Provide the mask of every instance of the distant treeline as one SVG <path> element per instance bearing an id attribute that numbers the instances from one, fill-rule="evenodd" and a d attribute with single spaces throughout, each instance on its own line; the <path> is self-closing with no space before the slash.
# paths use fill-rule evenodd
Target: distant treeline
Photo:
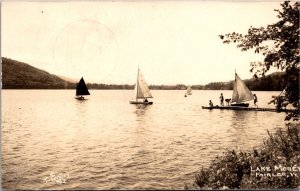
<path id="1" fill-rule="evenodd" d="M 5 89 L 76 89 L 76 83 L 70 82 L 61 78 L 57 76 L 29 65 L 25 63 L 6 58 L 2 58 L 2 88 Z M 244 80 L 249 89 L 255 91 L 279 91 L 284 89 L 283 84 L 284 80 L 282 72 L 277 72 L 261 78 Z M 229 82 L 214 82 L 204 85 L 193 85 L 191 86 L 193 90 L 233 90 L 233 81 Z M 125 84 L 121 85 L 111 84 L 107 84 L 87 83 L 87 87 L 90 89 L 134 89 L 134 84 Z M 183 84 L 179 84 L 175 85 L 150 85 L 149 88 L 155 90 L 183 90 L 187 89 L 187 86 Z"/>
<path id="2" fill-rule="evenodd" d="M 284 73 L 280 72 L 276 72 L 274 73 L 266 76 L 262 78 L 255 78 L 244 80 L 245 84 L 249 87 L 250 90 L 255 91 L 280 91 L 284 89 Z M 190 87 L 194 90 L 233 90 L 234 81 L 229 81 L 231 82 L 215 82 L 209 83 L 205 85 L 193 85 Z M 187 86 L 182 84 L 177 84 L 179 85 L 150 85 L 150 89 L 163 90 L 183 90 L 187 89 Z"/>
<path id="3" fill-rule="evenodd" d="M 111 84 L 107 84 L 87 83 L 87 87 L 90 89 L 127 89 L 129 90 L 134 89 L 135 85 L 133 84 L 131 85 L 127 84 L 121 85 Z M 149 89 L 156 90 L 183 90 L 187 89 L 187 86 L 185 85 L 180 84 L 176 85 L 149 85 Z M 199 87 L 197 86 L 196 86 L 194 87 Z"/>
<path id="4" fill-rule="evenodd" d="M 264 77 L 248 79 L 247 80 L 243 80 L 250 90 L 255 91 L 280 91 L 284 89 L 284 73 L 282 72 L 276 72 L 271 74 Z M 201 87 L 197 86 L 192 86 L 192 89 L 197 89 L 210 90 L 231 90 L 233 89 L 234 81 L 229 81 L 231 82 L 213 82 Z"/>
<path id="5" fill-rule="evenodd" d="M 244 80 L 245 83 L 251 91 L 280 91 L 284 89 L 283 82 L 284 82 L 283 73 L 279 72 L 277 72 L 270 75 L 268 75 L 262 78 L 256 78 Z M 234 81 L 229 81 L 231 82 L 213 82 L 206 85 L 193 85 L 190 87 L 194 90 L 233 90 L 233 87 Z M 135 85 L 131 85 L 125 84 L 126 85 L 102 84 L 98 84 L 94 83 L 92 84 L 87 84 L 88 88 L 93 89 L 133 89 Z M 183 84 L 178 84 L 176 85 L 150 85 L 149 88 L 155 90 L 186 90 L 187 86 Z"/>
<path id="6" fill-rule="evenodd" d="M 88 83 L 86 84 L 89 89 L 126 89 L 130 90 L 128 89 L 133 89 L 134 87 L 134 85 L 130 85 L 126 84 L 124 85 L 108 84 L 102 84 L 92 83 Z"/>

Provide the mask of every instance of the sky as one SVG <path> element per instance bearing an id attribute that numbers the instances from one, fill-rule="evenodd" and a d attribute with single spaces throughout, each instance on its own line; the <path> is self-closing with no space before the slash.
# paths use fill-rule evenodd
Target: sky
<path id="1" fill-rule="evenodd" d="M 263 61 L 262 55 L 254 54 L 254 50 L 243 52 L 236 48 L 235 44 L 223 44 L 218 35 L 234 32 L 245 34 L 251 25 L 255 27 L 267 26 L 277 21 L 275 9 L 280 9 L 280 1 L 126 1 L 59 1 L 49 2 L 3 1 L 1 5 L 1 56 L 24 62 L 53 74 L 78 80 L 83 76 L 86 82 L 113 84 L 134 84 L 136 80 L 138 67 L 139 67 L 148 84 L 160 85 L 165 84 L 171 85 L 180 84 L 192 85 L 233 80 L 235 69 L 242 79 L 248 79 L 254 75 L 249 72 L 251 61 Z"/>

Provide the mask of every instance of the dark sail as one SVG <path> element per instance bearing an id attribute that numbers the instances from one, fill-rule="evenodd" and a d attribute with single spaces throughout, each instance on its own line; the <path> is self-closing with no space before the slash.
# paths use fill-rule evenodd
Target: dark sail
<path id="1" fill-rule="evenodd" d="M 90 95 L 90 94 L 85 83 L 83 78 L 82 77 L 77 85 L 76 92 L 76 96 L 85 95 Z"/>

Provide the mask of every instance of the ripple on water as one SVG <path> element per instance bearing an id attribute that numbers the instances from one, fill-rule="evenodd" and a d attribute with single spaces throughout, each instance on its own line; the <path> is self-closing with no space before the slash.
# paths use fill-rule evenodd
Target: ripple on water
<path id="1" fill-rule="evenodd" d="M 219 98 L 220 91 L 196 91 L 187 99 L 183 98 L 184 91 L 152 91 L 155 96 L 155 104 L 149 107 L 137 108 L 127 103 L 133 91 L 99 91 L 93 90 L 89 100 L 81 104 L 72 98 L 75 91 L 63 90 L 35 90 L 5 91 L 3 93 L 3 104 L 2 147 L 2 179 L 4 188 L 17 189 L 148 189 L 183 189 L 185 181 L 193 181 L 195 173 L 202 167 L 207 167 L 212 159 L 216 156 L 222 154 L 226 148 L 234 148 L 238 145 L 245 150 L 261 144 L 263 139 L 266 135 L 266 129 L 272 130 L 284 127 L 283 119 L 284 115 L 273 113 L 264 114 L 252 112 L 220 111 L 215 110 L 209 111 L 201 109 L 201 105 L 213 97 Z M 51 173 L 70 173 L 66 184 L 61 185 L 44 183 L 43 179 Z M 275 92 L 261 92 L 259 96 L 261 101 L 270 96 Z M 224 95 L 231 95 L 231 92 L 222 91 Z"/>

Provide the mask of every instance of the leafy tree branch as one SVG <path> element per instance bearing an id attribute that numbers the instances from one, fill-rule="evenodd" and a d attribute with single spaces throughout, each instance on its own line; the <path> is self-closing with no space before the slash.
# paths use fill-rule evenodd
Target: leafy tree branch
<path id="1" fill-rule="evenodd" d="M 286 92 L 284 99 L 296 108 L 296 110 L 288 114 L 286 118 L 288 120 L 290 119 L 299 120 L 300 111 L 299 106 L 299 82 L 300 62 L 299 58 L 300 54 L 299 41 L 299 14 L 300 2 L 295 2 L 292 6 L 290 1 L 286 1 L 281 4 L 281 10 L 275 10 L 278 14 L 277 16 L 279 21 L 274 24 L 270 24 L 265 27 L 260 27 L 258 28 L 250 26 L 247 34 L 241 34 L 234 32 L 219 36 L 225 44 L 236 43 L 238 48 L 242 51 L 254 50 L 255 53 L 264 55 L 264 62 L 250 62 L 250 72 L 254 72 L 254 77 L 263 76 L 269 71 L 272 66 L 285 72 L 285 78 L 284 82 Z"/>

